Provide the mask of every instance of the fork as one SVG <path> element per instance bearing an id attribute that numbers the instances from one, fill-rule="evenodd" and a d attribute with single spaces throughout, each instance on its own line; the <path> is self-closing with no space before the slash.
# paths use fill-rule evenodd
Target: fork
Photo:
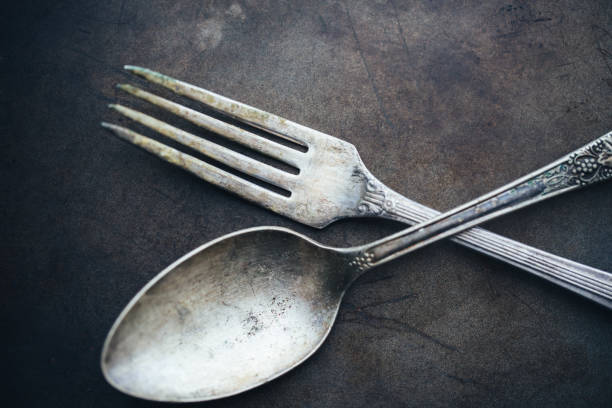
<path id="1" fill-rule="evenodd" d="M 411 224 L 419 223 L 437 216 L 439 212 L 411 200 L 388 188 L 368 171 L 352 144 L 280 117 L 148 69 L 129 65 L 125 69 L 153 83 L 201 103 L 217 112 L 242 124 L 262 130 L 290 143 L 279 143 L 242 128 L 189 108 L 133 86 L 124 84 L 117 85 L 119 89 L 159 107 L 227 139 L 299 170 L 298 174 L 293 174 L 197 136 L 130 108 L 117 104 L 108 105 L 130 119 L 197 151 L 222 164 L 248 176 L 243 178 L 121 126 L 102 122 L 102 126 L 109 129 L 119 137 L 217 186 L 284 216 L 312 227 L 322 228 L 339 219 L 353 217 L 379 217 Z M 612 309 L 612 274 L 546 252 L 476 227 L 451 237 L 455 242 L 518 267 Z M 612 131 L 601 138 L 602 142 L 572 158 L 575 171 L 573 182 L 580 184 L 612 176 Z M 248 177 L 260 180 L 264 183 L 251 182 Z"/>

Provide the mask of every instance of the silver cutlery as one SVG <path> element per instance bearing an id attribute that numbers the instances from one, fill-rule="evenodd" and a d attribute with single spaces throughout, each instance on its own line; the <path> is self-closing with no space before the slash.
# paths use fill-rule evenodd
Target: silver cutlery
<path id="1" fill-rule="evenodd" d="M 114 324 L 104 344 L 101 365 L 106 379 L 119 390 L 141 398 L 164 401 L 202 401 L 234 395 L 272 380 L 303 362 L 321 345 L 332 327 L 344 294 L 352 282 L 364 272 L 423 246 L 467 229 L 477 224 L 556 195 L 596 182 L 612 178 L 612 132 L 573 153 L 539 170 L 439 216 L 372 243 L 352 248 L 327 247 L 288 229 L 271 227 L 261 227 L 240 231 L 214 240 L 187 254 L 160 273 L 133 298 Z M 152 145 L 130 131 L 121 130 L 122 134 L 132 142 L 148 147 Z M 188 160 L 171 152 L 169 159 L 187 164 Z M 598 159 L 583 161 L 592 156 Z"/>
<path id="2" fill-rule="evenodd" d="M 271 114 L 144 68 L 125 66 L 127 70 L 205 105 L 244 124 L 252 126 L 301 146 L 303 149 L 295 149 L 275 142 L 233 125 L 170 101 L 130 85 L 119 85 L 120 89 L 169 111 L 195 124 L 299 170 L 299 174 L 292 174 L 191 134 L 144 114 L 120 105 L 110 105 L 124 115 L 220 162 L 243 173 L 291 193 L 288 197 L 239 177 L 210 164 L 120 126 L 103 123 L 118 136 L 186 170 L 207 181 L 296 221 L 315 227 L 321 228 L 338 219 L 349 217 L 378 217 L 392 219 L 409 224 L 419 223 L 437 216 L 439 212 L 408 199 L 386 187 L 366 169 L 353 145 L 344 141 Z M 450 238 L 455 242 L 516 266 L 608 307 L 612 291 L 612 278 L 609 273 L 540 250 L 479 228 L 473 228 Z M 601 176 L 603 163 L 610 164 L 610 144 L 601 151 L 586 151 L 574 159 L 579 182 L 587 182 Z"/>

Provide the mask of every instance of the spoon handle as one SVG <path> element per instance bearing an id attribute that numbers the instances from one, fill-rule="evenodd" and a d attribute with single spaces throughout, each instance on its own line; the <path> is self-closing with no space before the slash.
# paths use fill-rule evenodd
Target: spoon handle
<path id="1" fill-rule="evenodd" d="M 434 242 L 452 235 L 499 216 L 557 195 L 591 184 L 612 178 L 612 131 L 558 160 L 532 173 L 463 205 L 422 223 L 362 247 L 359 254 L 351 263 L 359 269 L 364 271 Z M 608 286 L 608 297 L 612 299 L 612 288 Z"/>

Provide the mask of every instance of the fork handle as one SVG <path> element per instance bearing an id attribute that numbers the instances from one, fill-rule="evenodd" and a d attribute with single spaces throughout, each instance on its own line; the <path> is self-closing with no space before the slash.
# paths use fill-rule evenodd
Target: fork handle
<path id="1" fill-rule="evenodd" d="M 513 240 L 478 227 L 475 227 L 449 238 L 454 242 L 505 262 L 513 265 L 612 309 L 612 274 L 583 264 L 566 259 Z M 385 199 L 388 204 L 384 210 L 380 209 L 378 216 L 412 225 L 420 223 L 439 215 L 440 212 L 413 201 L 388 188 L 381 183 L 377 189 Z"/>
<path id="2" fill-rule="evenodd" d="M 388 188 L 374 178 L 370 178 L 364 204 L 369 207 L 367 212 L 386 218 L 412 224 L 431 220 L 415 229 L 409 229 L 376 243 L 398 242 L 399 235 L 412 235 L 413 244 L 405 242 L 406 247 L 388 255 L 379 252 L 375 259 L 371 248 L 363 253 L 361 258 L 364 269 L 382 263 L 434 241 L 464 230 L 472 225 L 524 206 L 596 181 L 607 179 L 612 176 L 612 132 L 552 164 L 487 195 L 439 217 L 440 213 L 406 198 Z M 479 228 L 472 228 L 451 238 L 455 242 L 514 265 L 612 309 L 612 274 L 556 256 Z M 499 196 L 505 194 L 505 199 L 516 200 L 522 195 L 526 201 L 500 204 Z M 474 208 L 486 209 L 493 201 L 498 206 L 488 208 L 486 214 L 474 212 Z M 464 217 L 472 207 L 471 221 Z M 513 189 L 513 194 L 507 194 Z"/>

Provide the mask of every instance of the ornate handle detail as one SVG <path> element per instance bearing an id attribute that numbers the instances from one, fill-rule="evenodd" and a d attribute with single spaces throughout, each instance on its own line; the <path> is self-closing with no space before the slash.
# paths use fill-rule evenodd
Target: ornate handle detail
<path id="1" fill-rule="evenodd" d="M 561 189 L 574 186 L 583 186 L 612 178 L 612 132 L 607 134 L 569 155 L 567 159 L 556 167 L 538 177 L 535 181 L 541 181 L 547 186 L 543 194 Z"/>
<path id="2" fill-rule="evenodd" d="M 414 228 L 406 230 L 366 248 L 353 264 L 362 271 L 429 243 L 470 227 L 475 224 L 521 207 L 581 186 L 612 178 L 612 136 L 611 132 L 547 167 L 435 219 Z M 558 257 L 478 228 L 474 228 L 453 238 L 457 242 L 506 261 L 570 289 L 612 308 L 612 275 L 605 272 Z M 390 190 L 371 176 L 360 209 L 364 215 L 375 215 L 410 223 L 420 222 L 436 216 L 437 212 L 408 199 Z M 412 236 L 413 243 L 390 256 L 374 251 L 375 247 L 394 241 L 405 235 Z"/>

